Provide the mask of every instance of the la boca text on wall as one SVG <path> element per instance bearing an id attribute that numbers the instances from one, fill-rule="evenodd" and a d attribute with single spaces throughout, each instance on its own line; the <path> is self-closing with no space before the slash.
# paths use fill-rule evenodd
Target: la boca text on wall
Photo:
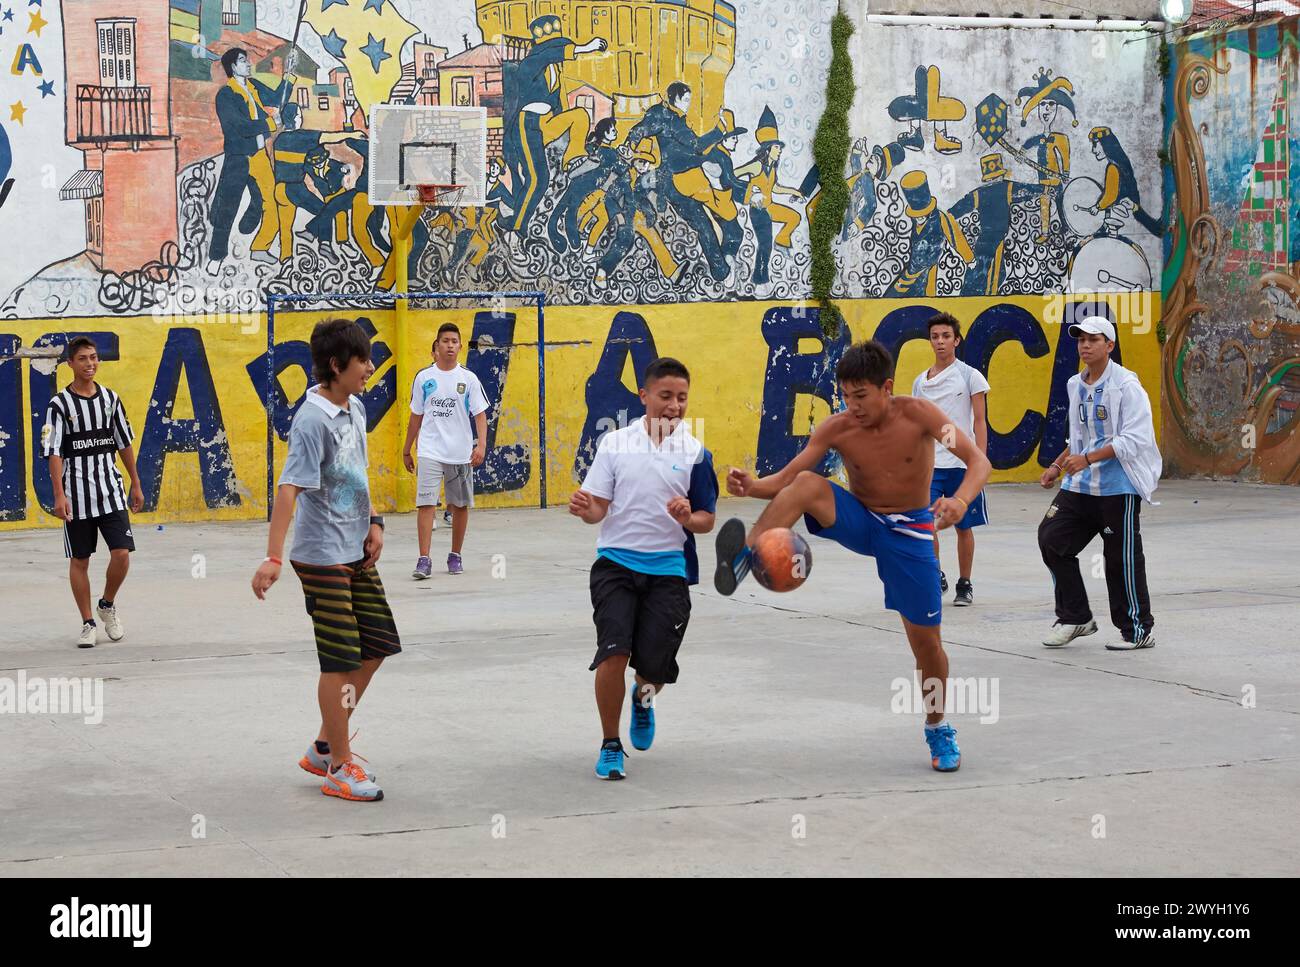
<path id="1" fill-rule="evenodd" d="M 635 380 L 650 359 L 667 354 L 685 361 L 693 375 L 688 417 L 721 468 L 743 465 L 768 474 L 799 453 L 814 422 L 839 407 L 833 369 L 850 342 L 871 336 L 884 342 L 897 357 L 896 392 L 906 392 L 916 374 L 932 362 L 924 322 L 940 308 L 957 316 L 965 329 L 962 357 L 991 381 L 989 451 L 997 480 L 1033 480 L 1063 447 L 1067 423 L 1065 383 L 1080 368 L 1074 341 L 1062 332 L 1078 315 L 1100 313 L 1115 321 L 1121 335 L 1116 355 L 1154 388 L 1161 363 L 1153 326 L 1159 309 L 1155 293 L 1132 296 L 1035 296 L 851 301 L 843 304 L 849 329 L 824 340 L 817 307 L 796 303 L 551 308 L 546 311 L 545 394 L 539 399 L 537 319 L 533 309 L 413 311 L 406 373 L 425 366 L 439 324 L 456 321 L 469 344 L 463 362 L 481 378 L 490 402 L 487 462 L 475 471 L 480 506 L 536 506 L 541 500 L 539 418 L 545 411 L 547 485 L 552 503 L 581 480 L 601 433 L 642 415 Z M 321 313 L 278 313 L 269 359 L 264 316 L 245 326 L 206 324 L 202 318 L 178 318 L 166 326 L 140 319 L 17 322 L 0 335 L 0 354 L 21 346 L 58 345 L 83 332 L 96 340 L 102 362 L 99 380 L 119 393 L 136 434 L 136 450 L 149 520 L 254 519 L 266 513 L 268 397 L 275 469 L 282 466 L 288 428 L 310 382 L 308 338 Z M 35 450 L 48 401 L 70 379 L 68 369 L 12 358 L 0 364 L 0 527 L 53 526 L 52 493 L 45 463 Z M 397 508 L 407 401 L 398 381 L 393 312 L 369 312 L 376 373 L 365 395 L 370 441 L 372 489 L 379 505 Z"/>

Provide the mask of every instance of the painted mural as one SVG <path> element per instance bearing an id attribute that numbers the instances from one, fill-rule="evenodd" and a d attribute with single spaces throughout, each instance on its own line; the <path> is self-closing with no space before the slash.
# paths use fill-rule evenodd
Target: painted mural
<path id="1" fill-rule="evenodd" d="M 1297 18 L 1186 37 L 1172 49 L 1168 110 L 1168 181 L 1176 203 L 1164 279 L 1166 338 L 1161 386 L 1166 428 L 1164 442 L 1167 465 L 1176 473 L 1242 477 L 1263 482 L 1300 484 L 1300 433 L 1296 433 L 1300 394 L 1300 144 L 1291 124 L 1291 106 L 1297 103 Z"/>
<path id="2" fill-rule="evenodd" d="M 832 0 L 75 0 L 0 0 L 0 222 L 8 247 L 0 261 L 0 527 L 48 525 L 48 476 L 32 451 L 46 399 L 68 378 L 45 361 L 15 358 L 16 349 L 59 345 L 78 332 L 97 334 L 105 381 L 120 393 L 140 438 L 149 520 L 254 518 L 266 512 L 266 482 L 309 383 L 305 337 L 318 312 L 266 315 L 270 293 L 366 293 L 395 286 L 393 228 L 407 212 L 369 204 L 369 108 L 379 103 L 482 108 L 490 162 L 482 205 L 422 210 L 408 266 L 413 289 L 540 289 L 546 294 L 545 393 L 539 392 L 537 319 L 528 310 L 420 309 L 404 367 L 422 364 L 421 342 L 448 317 L 478 338 L 465 357 L 490 392 L 490 459 L 476 474 L 485 505 L 536 505 L 545 486 L 561 490 L 579 478 L 599 433 L 640 413 L 629 375 L 657 352 L 679 354 L 702 378 L 696 399 L 719 463 L 774 468 L 798 451 L 813 420 L 837 405 L 831 373 L 848 340 L 875 334 L 897 351 L 902 386 L 926 364 L 925 319 L 942 307 L 968 327 L 962 357 L 990 378 L 990 456 L 1000 480 L 1033 480 L 1059 450 L 1065 423 L 1063 385 L 1079 366 L 1061 326 L 1076 313 L 1105 313 L 1119 325 L 1122 358 L 1156 388 L 1159 234 L 1166 223 L 1152 133 L 1159 130 L 1155 49 L 1140 31 L 898 29 L 860 22 L 851 47 L 859 82 L 847 172 L 853 196 L 836 244 L 845 330 L 826 338 L 809 298 L 809 225 L 821 191 L 811 145 L 824 100 Z M 390 303 L 368 302 L 379 371 L 369 399 L 376 493 L 391 507 L 410 509 L 396 450 L 397 342 Z"/>
<path id="3" fill-rule="evenodd" d="M 543 287 L 553 302 L 635 304 L 740 297 L 796 297 L 806 290 L 808 205 L 817 188 L 809 143 L 821 106 L 832 0 L 807 5 L 788 0 L 610 0 L 600 3 L 533 0 L 192 0 L 32 2 L 29 34 L 12 24 L 0 42 L 12 68 L 4 83 L 13 116 L 0 133 L 0 165 L 15 151 L 12 205 L 38 219 L 66 223 L 35 252 L 0 267 L 0 315 L 13 318 L 103 311 L 114 314 L 236 311 L 260 304 L 265 292 L 360 292 L 393 286 L 391 230 L 398 214 L 367 202 L 368 108 L 377 103 L 485 107 L 491 166 L 486 207 L 430 209 L 417 227 L 410 278 L 428 289 Z"/>
<path id="4" fill-rule="evenodd" d="M 1145 293 L 1155 289 L 1160 267 L 1163 206 L 1154 132 L 1159 130 L 1160 82 L 1155 63 L 1158 44 L 1143 30 L 989 30 L 975 43 L 968 28 L 872 23 L 864 24 L 859 49 L 870 54 L 854 61 L 859 90 L 881 93 L 855 102 L 850 172 L 852 199 L 839 250 L 839 291 L 848 296 L 956 296 L 1093 291 Z"/>

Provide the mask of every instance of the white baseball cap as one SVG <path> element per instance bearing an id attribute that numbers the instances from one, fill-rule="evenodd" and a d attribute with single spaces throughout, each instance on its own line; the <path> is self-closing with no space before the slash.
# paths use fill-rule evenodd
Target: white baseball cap
<path id="1" fill-rule="evenodd" d="M 1083 334 L 1098 334 L 1102 335 L 1111 342 L 1116 342 L 1116 332 L 1113 324 L 1103 317 L 1092 316 L 1069 326 L 1067 331 L 1070 336 L 1076 338 Z"/>

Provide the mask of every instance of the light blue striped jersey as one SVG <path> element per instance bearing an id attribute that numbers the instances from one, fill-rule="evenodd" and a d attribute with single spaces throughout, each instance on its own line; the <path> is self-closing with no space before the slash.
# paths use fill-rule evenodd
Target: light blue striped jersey
<path id="1" fill-rule="evenodd" d="M 1116 431 L 1114 414 L 1118 409 L 1119 388 L 1111 378 L 1114 364 L 1110 363 L 1095 384 L 1085 384 L 1082 372 L 1069 379 L 1067 388 L 1069 403 L 1071 453 L 1092 453 L 1110 444 Z M 1062 489 L 1086 495 L 1107 496 L 1138 493 L 1116 457 L 1093 463 L 1078 473 L 1065 475 Z M 1113 395 L 1109 392 L 1112 386 L 1116 389 Z"/>

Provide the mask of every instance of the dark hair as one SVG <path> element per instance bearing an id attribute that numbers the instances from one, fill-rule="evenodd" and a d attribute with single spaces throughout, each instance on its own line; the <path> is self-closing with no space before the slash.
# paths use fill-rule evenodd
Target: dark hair
<path id="1" fill-rule="evenodd" d="M 690 89 L 687 84 L 680 82 L 673 82 L 668 87 L 666 91 L 666 97 L 667 103 L 671 106 L 684 95 L 690 93 Z"/>
<path id="2" fill-rule="evenodd" d="M 314 378 L 319 384 L 328 385 L 338 376 L 331 364 L 336 364 L 340 372 L 348 366 L 353 358 L 368 360 L 371 355 L 370 338 L 357 319 L 335 318 L 319 322 L 313 330 L 310 342 Z"/>
<path id="3" fill-rule="evenodd" d="M 89 347 L 97 353 L 97 344 L 88 336 L 82 335 L 73 338 L 67 344 L 65 348 L 65 360 L 71 362 L 79 351 L 84 348 Z"/>
<path id="4" fill-rule="evenodd" d="M 617 128 L 617 120 L 611 117 L 607 117 L 598 120 L 586 140 L 585 146 L 588 153 L 592 153 L 598 148 L 604 145 L 608 134 Z"/>
<path id="5" fill-rule="evenodd" d="M 932 328 L 938 325 L 945 325 L 952 328 L 955 338 L 959 340 L 962 338 L 962 334 L 959 321 L 949 313 L 945 312 L 939 312 L 930 318 L 927 323 L 927 337 Z"/>
<path id="6" fill-rule="evenodd" d="M 836 377 L 841 384 L 849 382 L 868 383 L 881 387 L 885 381 L 893 377 L 895 363 L 887 348 L 880 342 L 873 340 L 867 340 L 851 346 L 842 356 L 836 368 Z"/>
<path id="7" fill-rule="evenodd" d="M 234 64 L 241 54 L 247 57 L 247 53 L 243 48 L 237 47 L 233 47 L 223 53 L 220 60 L 227 77 L 234 77 Z"/>
<path id="8" fill-rule="evenodd" d="M 652 361 L 646 366 L 641 383 L 642 388 L 648 387 L 651 382 L 666 377 L 679 377 L 685 379 L 689 385 L 690 379 L 689 372 L 685 366 L 675 358 L 667 357 L 659 357 Z"/>
<path id="9" fill-rule="evenodd" d="M 447 332 L 454 332 L 457 336 L 458 340 L 462 340 L 461 334 L 457 325 L 449 322 L 443 324 L 439 327 L 435 339 L 434 348 L 443 334 Z"/>

